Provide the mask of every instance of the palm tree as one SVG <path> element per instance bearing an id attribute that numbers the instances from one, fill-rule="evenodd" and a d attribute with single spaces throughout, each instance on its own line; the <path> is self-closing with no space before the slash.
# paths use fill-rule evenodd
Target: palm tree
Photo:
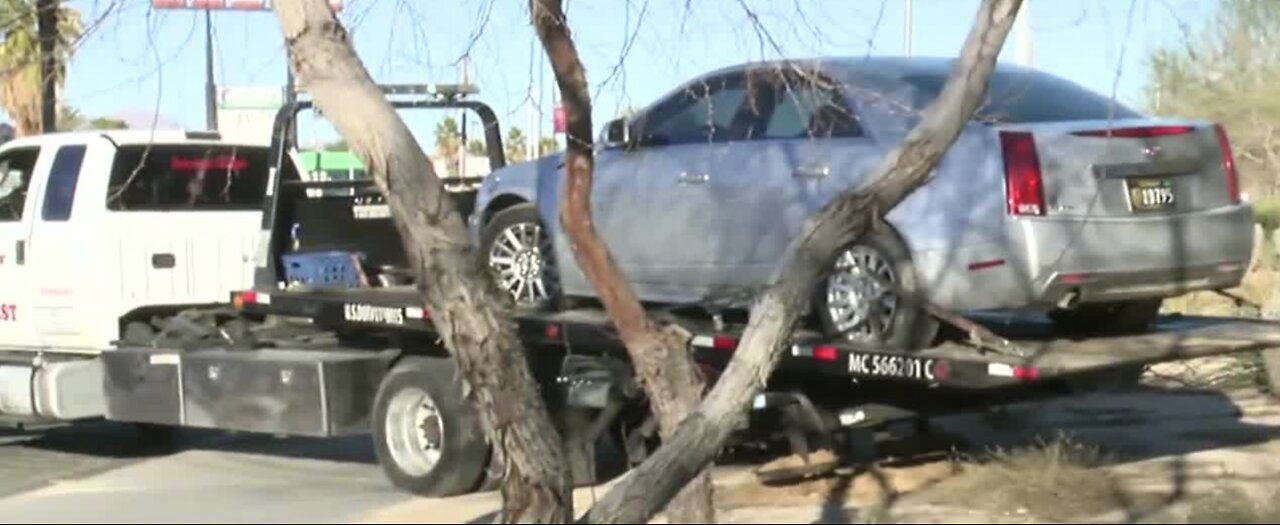
<path id="1" fill-rule="evenodd" d="M 437 158 L 442 159 L 445 163 L 448 176 L 455 177 L 459 175 L 460 163 L 461 136 L 457 120 L 451 116 L 438 123 L 435 130 L 436 140 L 436 152 Z"/>
<path id="2" fill-rule="evenodd" d="M 19 136 L 39 133 L 41 128 L 41 84 L 40 51 L 38 32 L 37 0 L 0 0 L 0 103 L 13 122 Z M 67 66 L 82 32 L 79 12 L 73 8 L 58 6 L 58 40 L 55 44 L 55 81 L 60 92 L 64 85 Z"/>
<path id="3" fill-rule="evenodd" d="M 507 162 L 521 162 L 527 160 L 527 138 L 522 130 L 518 127 L 513 126 L 509 129 L 505 145 Z"/>

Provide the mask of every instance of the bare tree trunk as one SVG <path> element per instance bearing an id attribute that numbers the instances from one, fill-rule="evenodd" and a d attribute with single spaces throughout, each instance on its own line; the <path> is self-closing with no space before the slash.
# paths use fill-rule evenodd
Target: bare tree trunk
<path id="1" fill-rule="evenodd" d="M 281 24 L 298 84 L 310 92 L 315 102 L 365 164 L 388 201 L 406 251 L 418 275 L 418 287 L 445 344 L 457 361 L 468 396 L 479 410 L 487 432 L 506 469 L 503 480 L 503 522 L 564 523 L 573 518 L 569 478 L 562 442 L 548 415 L 511 320 L 507 299 L 480 267 L 467 240 L 462 217 L 454 207 L 425 154 L 357 57 L 346 33 L 325 0 L 276 0 L 273 4 Z"/>
<path id="2" fill-rule="evenodd" d="M 698 409 L 658 451 L 611 490 L 583 518 L 592 523 L 647 523 L 663 504 L 712 461 L 771 374 L 815 284 L 838 249 L 876 227 L 881 216 L 929 179 L 930 173 L 966 125 L 984 97 L 988 79 L 1022 0 L 984 0 L 954 70 L 938 99 L 924 110 L 921 122 L 881 161 L 865 189 L 844 191 L 810 221 L 792 244 L 788 260 L 751 314 L 748 326 L 732 362 Z"/>
<path id="3" fill-rule="evenodd" d="M 559 218 L 571 240 L 576 260 L 595 289 L 627 349 L 664 439 L 672 437 L 681 421 L 698 406 L 704 384 L 688 348 L 688 334 L 673 326 L 656 324 L 650 319 L 595 228 L 591 216 L 590 198 L 594 166 L 591 103 L 586 73 L 572 38 L 561 0 L 529 0 L 533 23 L 550 61 L 562 94 L 567 126 L 566 174 Z M 715 521 L 710 470 L 705 467 L 667 506 L 669 523 L 711 523 Z"/>

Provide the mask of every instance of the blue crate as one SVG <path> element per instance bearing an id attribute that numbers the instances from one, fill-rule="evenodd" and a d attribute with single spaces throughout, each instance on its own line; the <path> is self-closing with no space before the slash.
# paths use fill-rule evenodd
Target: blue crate
<path id="1" fill-rule="evenodd" d="M 354 262 L 351 252 L 337 251 L 318 251 L 316 252 L 296 252 L 283 255 L 282 259 L 285 267 L 285 275 L 287 283 L 321 287 L 338 287 L 355 288 L 361 285 L 360 270 Z M 364 254 L 356 254 L 362 261 Z"/>

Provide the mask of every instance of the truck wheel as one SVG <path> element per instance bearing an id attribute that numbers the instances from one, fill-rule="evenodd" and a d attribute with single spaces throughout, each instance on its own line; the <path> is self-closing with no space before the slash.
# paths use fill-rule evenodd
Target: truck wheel
<path id="1" fill-rule="evenodd" d="M 544 227 L 534 205 L 525 203 L 499 211 L 484 227 L 481 236 L 480 250 L 486 267 L 492 272 L 496 283 L 514 299 L 518 306 L 544 308 L 554 306 L 559 294 L 557 269 L 554 261 L 550 236 Z"/>
<path id="2" fill-rule="evenodd" d="M 831 337 L 840 337 L 855 343 L 876 347 L 912 350 L 924 348 L 932 344 L 938 332 L 939 325 L 920 304 L 915 304 L 907 297 L 921 297 L 923 293 L 908 249 L 896 234 L 887 230 L 868 234 L 839 253 L 830 266 L 827 276 L 817 290 L 814 302 L 824 333 Z"/>
<path id="3" fill-rule="evenodd" d="M 1049 313 L 1049 317 L 1057 331 L 1072 335 L 1095 334 L 1129 334 L 1140 333 L 1148 330 L 1158 315 L 1163 299 L 1146 299 L 1111 303 L 1083 304 L 1071 310 L 1054 310 Z"/>
<path id="4" fill-rule="evenodd" d="M 463 398 L 450 359 L 407 357 L 395 366 L 384 378 L 375 399 L 372 430 L 377 458 L 387 476 L 396 487 L 417 495 L 433 497 L 453 496 L 473 491 L 479 482 L 489 458 L 489 447 L 483 434 L 478 415 Z"/>

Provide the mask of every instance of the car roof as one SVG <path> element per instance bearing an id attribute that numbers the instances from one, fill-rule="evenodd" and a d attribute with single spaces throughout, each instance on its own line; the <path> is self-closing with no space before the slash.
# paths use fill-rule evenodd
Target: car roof
<path id="1" fill-rule="evenodd" d="M 78 131 L 60 132 L 19 137 L 6 142 L 5 146 L 46 146 L 85 142 L 91 138 L 104 137 L 120 145 L 155 144 L 218 144 L 242 147 L 258 147 L 265 148 L 269 146 L 265 143 L 240 140 L 224 140 L 215 133 L 200 131 L 168 130 L 88 130 Z"/>

